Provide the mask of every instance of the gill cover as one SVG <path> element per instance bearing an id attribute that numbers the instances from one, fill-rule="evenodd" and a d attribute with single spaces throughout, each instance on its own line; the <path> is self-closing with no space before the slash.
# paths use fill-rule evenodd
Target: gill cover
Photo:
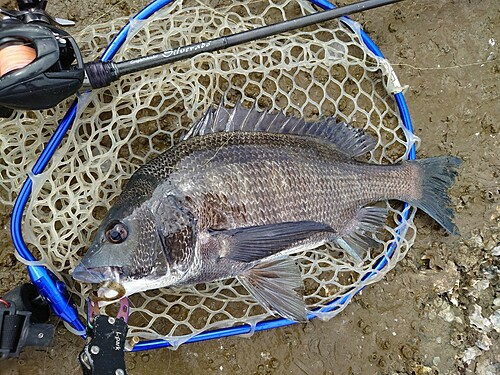
<path id="1" fill-rule="evenodd" d="M 161 249 L 169 266 L 172 273 L 178 272 L 179 273 L 185 272 L 192 264 L 195 254 L 195 250 L 197 234 L 196 220 L 192 214 L 182 203 L 179 199 L 172 195 L 170 195 L 160 200 L 156 210 L 157 214 L 157 232 Z M 181 274 L 178 278 L 182 278 Z"/>

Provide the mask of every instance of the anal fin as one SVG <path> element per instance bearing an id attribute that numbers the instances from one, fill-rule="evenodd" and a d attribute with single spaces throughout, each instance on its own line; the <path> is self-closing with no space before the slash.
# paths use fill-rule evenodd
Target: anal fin
<path id="1" fill-rule="evenodd" d="M 267 262 L 262 262 L 249 270 L 238 278 L 242 284 L 257 301 L 273 314 L 277 313 L 287 319 L 300 322 L 307 322 L 307 310 L 302 296 L 300 292 L 304 287 L 300 272 L 294 261 L 290 258 L 286 257 Z"/>
<path id="2" fill-rule="evenodd" d="M 357 261 L 361 262 L 368 248 L 375 247 L 379 243 L 372 238 L 372 234 L 376 232 L 385 224 L 387 217 L 387 209 L 380 207 L 363 207 L 358 212 L 353 222 L 351 231 L 347 234 L 335 240 L 336 244 L 344 250 Z"/>

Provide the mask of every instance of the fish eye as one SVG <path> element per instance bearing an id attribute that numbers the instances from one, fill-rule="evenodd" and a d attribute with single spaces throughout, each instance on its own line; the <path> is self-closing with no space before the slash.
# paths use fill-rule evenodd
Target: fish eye
<path id="1" fill-rule="evenodd" d="M 128 230 L 126 226 L 126 225 L 121 222 L 117 221 L 115 221 L 110 223 L 106 229 L 105 234 L 107 239 L 112 243 L 117 244 L 122 242 L 127 238 L 128 234 Z"/>

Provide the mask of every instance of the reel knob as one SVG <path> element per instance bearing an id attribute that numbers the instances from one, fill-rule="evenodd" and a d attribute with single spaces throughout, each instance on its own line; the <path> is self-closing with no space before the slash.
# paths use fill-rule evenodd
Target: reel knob
<path id="1" fill-rule="evenodd" d="M 17 2 L 19 10 L 23 11 L 37 8 L 42 9 L 44 10 L 47 4 L 47 0 L 18 0 Z"/>

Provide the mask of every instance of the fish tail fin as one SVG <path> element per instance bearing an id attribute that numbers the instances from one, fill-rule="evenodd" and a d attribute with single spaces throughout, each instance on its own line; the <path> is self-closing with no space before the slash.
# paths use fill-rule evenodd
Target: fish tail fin
<path id="1" fill-rule="evenodd" d="M 455 235 L 459 235 L 459 231 L 453 221 L 454 211 L 450 206 L 451 202 L 448 192 L 454 182 L 457 175 L 457 171 L 462 162 L 460 158 L 452 156 L 445 156 L 441 157 L 435 157 L 418 160 L 410 162 L 420 166 L 422 173 L 422 184 L 420 197 L 415 199 L 408 199 L 409 203 L 421 209 L 429 215 L 451 234 Z"/>

